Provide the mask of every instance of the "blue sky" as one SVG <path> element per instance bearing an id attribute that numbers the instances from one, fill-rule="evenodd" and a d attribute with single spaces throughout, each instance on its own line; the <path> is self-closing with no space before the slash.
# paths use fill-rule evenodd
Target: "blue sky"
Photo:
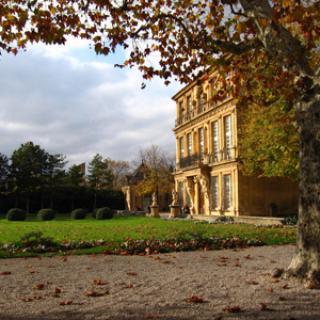
<path id="1" fill-rule="evenodd" d="M 136 158 L 139 150 L 154 144 L 159 145 L 170 154 L 174 154 L 175 143 L 172 130 L 175 118 L 175 107 L 171 97 L 181 86 L 175 82 L 167 88 L 160 79 L 153 79 L 144 90 L 140 89 L 142 79 L 140 73 L 134 69 L 114 69 L 113 64 L 122 62 L 127 52 L 120 51 L 109 57 L 97 56 L 86 41 L 71 39 L 66 46 L 46 46 L 41 44 L 30 46 L 27 51 L 14 56 L 5 54 L 0 57 L 0 68 L 1 72 L 0 85 L 0 152 L 9 155 L 23 142 L 33 141 L 52 153 L 64 153 L 71 164 L 90 161 L 94 154 L 99 153 L 106 157 L 116 159 L 131 160 Z"/>

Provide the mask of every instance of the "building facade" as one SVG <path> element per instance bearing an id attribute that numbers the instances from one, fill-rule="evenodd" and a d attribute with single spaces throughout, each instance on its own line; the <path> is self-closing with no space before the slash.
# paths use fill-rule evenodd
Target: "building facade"
<path id="1" fill-rule="evenodd" d="M 239 161 L 239 145 L 241 137 L 240 132 L 241 111 L 237 106 L 236 99 L 229 97 L 219 102 L 212 98 L 219 90 L 213 75 L 201 78 L 180 90 L 173 98 L 176 103 L 176 121 L 174 130 L 176 141 L 176 159 L 175 186 L 178 193 L 180 205 L 189 208 L 191 214 L 220 215 L 237 216 L 242 215 L 265 216 L 283 216 L 293 214 L 297 212 L 298 191 L 297 184 L 286 178 L 275 177 L 269 178 L 259 178 L 255 176 L 246 176 L 241 173 Z"/>

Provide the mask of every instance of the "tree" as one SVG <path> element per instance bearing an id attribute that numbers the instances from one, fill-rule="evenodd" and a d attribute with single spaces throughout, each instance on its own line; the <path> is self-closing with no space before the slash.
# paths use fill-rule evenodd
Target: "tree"
<path id="1" fill-rule="evenodd" d="M 137 192 L 142 195 L 151 194 L 155 192 L 157 197 L 161 194 L 166 193 L 170 193 L 174 187 L 174 181 L 172 173 L 172 167 L 173 169 L 172 161 L 159 146 L 153 145 L 150 148 L 140 149 L 139 154 L 139 158 L 135 163 L 144 163 L 146 168 L 144 178 L 142 181 L 137 184 L 136 189 Z"/>
<path id="2" fill-rule="evenodd" d="M 30 205 L 30 196 L 33 192 L 41 190 L 45 184 L 44 177 L 47 167 L 48 156 L 47 152 L 38 145 L 34 145 L 33 142 L 27 142 L 14 151 L 11 157 L 11 173 L 13 180 L 14 186 L 14 190 L 17 194 L 21 194 L 26 196 L 26 209 L 29 213 Z"/>
<path id="3" fill-rule="evenodd" d="M 8 179 L 10 172 L 9 160 L 5 154 L 0 153 L 0 192 L 2 192 L 7 191 L 8 187 Z"/>
<path id="4" fill-rule="evenodd" d="M 289 268 L 289 273 L 309 280 L 315 286 L 320 286 L 320 202 L 318 194 L 320 183 L 320 141 L 319 136 L 320 126 L 319 105 L 320 80 L 319 69 L 320 54 L 318 49 L 320 37 L 319 27 L 320 13 L 320 2 L 316 0 L 176 0 L 149 0 L 137 1 L 133 0 L 111 1 L 89 0 L 64 0 L 57 2 L 43 0 L 25 1 L 2 1 L 0 8 L 2 15 L 0 37 L 0 49 L 15 53 L 29 42 L 64 43 L 68 35 L 92 40 L 95 51 L 100 54 L 108 54 L 119 46 L 130 49 L 129 57 L 120 67 L 137 65 L 146 80 L 159 75 L 167 85 L 172 77 L 188 83 L 201 73 L 205 76 L 206 70 L 214 68 L 221 87 L 213 99 L 222 99 L 228 94 L 245 99 L 248 105 L 257 98 L 251 88 L 258 84 L 269 89 L 274 98 L 285 99 L 289 107 L 295 109 L 300 141 L 300 193 L 298 251 Z M 159 57 L 159 63 L 152 65 L 152 59 L 147 59 L 155 54 Z"/>
<path id="5" fill-rule="evenodd" d="M 94 197 L 93 208 L 96 208 L 97 202 L 97 191 L 99 190 L 108 189 L 112 189 L 113 179 L 112 170 L 108 167 L 108 163 L 104 161 L 103 157 L 99 154 L 96 154 L 93 158 L 91 162 L 89 164 L 89 173 L 88 178 L 89 184 L 94 191 Z"/>
<path id="6" fill-rule="evenodd" d="M 299 139 L 295 117 L 294 109 L 287 111 L 284 105 L 278 103 L 271 106 L 267 106 L 253 104 L 246 109 L 241 120 L 241 128 L 240 151 L 243 174 L 263 176 L 278 176 L 289 177 L 296 181 L 299 179 Z"/>
<path id="7" fill-rule="evenodd" d="M 65 156 L 61 154 L 56 154 L 52 155 L 47 153 L 47 159 L 44 174 L 43 172 L 43 177 L 45 181 L 45 189 L 49 192 L 50 196 L 50 208 L 54 208 L 54 195 L 58 188 L 62 186 L 64 182 L 65 174 L 66 176 L 65 170 L 64 168 L 66 164 L 65 160 Z"/>
<path id="8" fill-rule="evenodd" d="M 121 189 L 126 183 L 126 176 L 129 172 L 130 167 L 128 162 L 127 161 L 119 160 L 113 160 L 109 158 L 108 158 L 104 160 L 107 166 L 110 170 L 112 174 L 113 180 L 113 189 L 116 190 L 121 190 Z"/>
<path id="9" fill-rule="evenodd" d="M 69 169 L 67 174 L 66 177 L 66 184 L 70 187 L 72 191 L 71 200 L 71 210 L 75 209 L 74 208 L 74 199 L 75 195 L 79 189 L 84 183 L 85 182 L 84 177 L 85 173 L 83 171 L 81 167 L 81 165 L 72 165 Z"/>

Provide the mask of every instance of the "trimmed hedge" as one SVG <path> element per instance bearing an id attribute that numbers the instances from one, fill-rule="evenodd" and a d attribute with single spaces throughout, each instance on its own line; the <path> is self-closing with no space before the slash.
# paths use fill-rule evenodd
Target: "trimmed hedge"
<path id="1" fill-rule="evenodd" d="M 85 219 L 87 212 L 87 210 L 80 208 L 76 208 L 78 209 L 74 209 L 71 213 L 71 218 L 74 219 L 78 220 L 81 219 Z"/>
<path id="2" fill-rule="evenodd" d="M 99 220 L 110 219 L 114 218 L 113 217 L 113 210 L 108 207 L 102 207 L 104 208 L 99 208 L 96 212 L 95 218 Z"/>
<path id="3" fill-rule="evenodd" d="M 39 220 L 46 221 L 53 220 L 55 218 L 56 212 L 56 211 L 50 208 L 45 208 L 47 209 L 43 209 L 39 210 L 37 216 Z"/>
<path id="4" fill-rule="evenodd" d="M 26 214 L 25 210 L 18 208 L 13 208 L 8 211 L 7 216 L 6 216 L 9 221 L 22 221 L 26 220 Z"/>

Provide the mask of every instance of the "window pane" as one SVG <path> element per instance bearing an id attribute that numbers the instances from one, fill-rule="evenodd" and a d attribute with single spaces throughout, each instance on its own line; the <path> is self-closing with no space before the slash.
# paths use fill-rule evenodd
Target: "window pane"
<path id="1" fill-rule="evenodd" d="M 203 155 L 204 153 L 204 128 L 200 128 L 199 131 L 199 147 L 200 155 Z"/>
<path id="2" fill-rule="evenodd" d="M 213 210 L 218 208 L 219 206 L 219 194 L 218 177 L 216 176 L 211 176 L 211 207 Z"/>
<path id="3" fill-rule="evenodd" d="M 189 133 L 187 136 L 187 142 L 188 148 L 187 153 L 188 151 L 188 155 L 189 157 L 192 153 L 192 133 Z"/>
<path id="4" fill-rule="evenodd" d="M 224 210 L 230 210 L 232 205 L 232 190 L 231 179 L 231 175 L 224 175 L 223 178 L 223 184 L 224 202 Z"/>
<path id="5" fill-rule="evenodd" d="M 213 151 L 214 161 L 218 161 L 219 157 L 219 128 L 218 121 L 216 121 L 212 123 L 212 131 Z"/>
<path id="6" fill-rule="evenodd" d="M 183 137 L 179 138 L 180 155 L 180 158 L 183 158 L 184 156 L 184 144 Z"/>
<path id="7" fill-rule="evenodd" d="M 188 96 L 187 99 L 187 103 L 188 113 L 191 113 L 193 109 L 191 96 Z"/>
<path id="8" fill-rule="evenodd" d="M 226 159 L 230 159 L 231 158 L 232 144 L 232 126 L 231 115 L 224 117 L 224 129 L 225 147 L 225 157 Z"/>

